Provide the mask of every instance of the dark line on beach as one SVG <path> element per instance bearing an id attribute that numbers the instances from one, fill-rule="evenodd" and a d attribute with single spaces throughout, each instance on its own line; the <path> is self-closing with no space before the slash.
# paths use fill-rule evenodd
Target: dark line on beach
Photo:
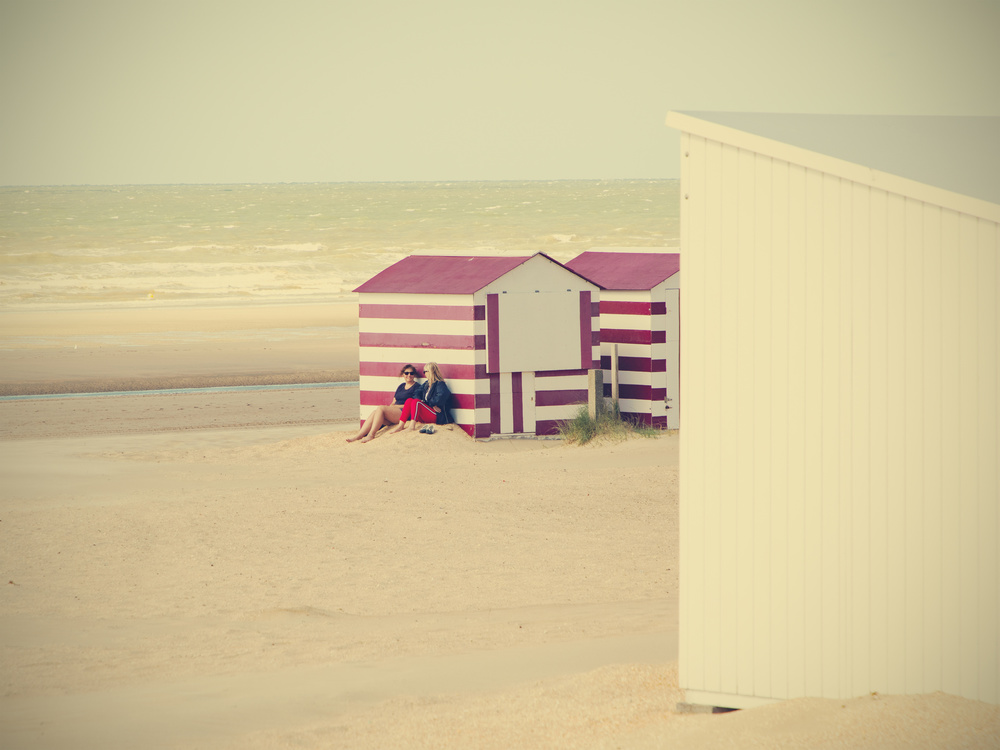
<path id="1" fill-rule="evenodd" d="M 0 396 L 0 401 L 89 397 L 158 395 L 201 394 L 235 392 L 327 388 L 358 387 L 360 381 L 339 381 L 333 382 L 286 384 L 274 384 L 231 386 L 191 387 L 185 388 L 91 392 L 50 393 Z"/>

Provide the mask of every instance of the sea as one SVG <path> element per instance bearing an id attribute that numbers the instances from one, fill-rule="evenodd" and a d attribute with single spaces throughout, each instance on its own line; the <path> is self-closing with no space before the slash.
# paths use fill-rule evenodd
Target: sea
<path id="1" fill-rule="evenodd" d="M 679 248 L 679 183 L 675 180 L 608 180 L 282 184 L 0 187 L 0 308 L 20 310 L 83 307 L 319 302 L 352 300 L 352 290 L 393 263 L 410 254 L 529 255 L 542 251 L 562 263 L 591 248 Z"/>

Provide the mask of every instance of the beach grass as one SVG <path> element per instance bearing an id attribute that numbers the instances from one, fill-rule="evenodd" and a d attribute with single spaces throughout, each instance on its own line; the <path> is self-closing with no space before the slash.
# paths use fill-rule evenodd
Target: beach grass
<path id="1" fill-rule="evenodd" d="M 661 430 L 637 423 L 622 416 L 618 402 L 614 401 L 595 417 L 591 416 L 586 405 L 581 406 L 574 418 L 560 423 L 559 434 L 566 442 L 583 445 L 595 440 L 621 441 L 635 436 L 642 437 L 655 437 L 662 434 Z"/>

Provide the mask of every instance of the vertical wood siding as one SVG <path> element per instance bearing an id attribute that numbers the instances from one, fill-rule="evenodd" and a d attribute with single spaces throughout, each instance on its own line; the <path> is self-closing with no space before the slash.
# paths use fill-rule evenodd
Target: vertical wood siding
<path id="1" fill-rule="evenodd" d="M 998 224 L 685 133 L 682 137 L 681 225 L 685 280 L 680 360 L 685 426 L 682 432 L 680 682 L 692 701 L 748 707 L 754 700 L 939 691 L 1000 704 L 1000 492 L 999 243 Z"/>
<path id="2" fill-rule="evenodd" d="M 618 349 L 619 407 L 623 416 L 654 427 L 677 427 L 677 423 L 669 425 L 666 404 L 669 381 L 677 387 L 678 345 L 676 334 L 668 338 L 668 328 L 676 325 L 677 313 L 676 305 L 668 313 L 666 297 L 673 291 L 671 301 L 676 301 L 676 292 L 660 286 L 650 291 L 602 291 L 600 305 L 601 366 L 604 371 L 604 397 L 612 398 L 612 360 L 615 344 Z M 679 394 L 671 392 L 675 406 L 679 407 Z"/>

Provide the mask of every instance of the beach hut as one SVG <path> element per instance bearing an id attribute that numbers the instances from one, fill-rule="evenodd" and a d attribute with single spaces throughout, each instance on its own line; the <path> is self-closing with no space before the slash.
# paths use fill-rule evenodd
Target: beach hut
<path id="1" fill-rule="evenodd" d="M 679 681 L 690 703 L 740 708 L 778 699 L 940 692 L 1000 704 L 1000 429 L 1000 308 L 1000 118 L 783 115 L 674 112 L 666 122 L 681 132 L 681 241 L 685 279 L 681 335 L 684 428 L 681 432 Z"/>
<path id="2" fill-rule="evenodd" d="M 359 293 L 360 413 L 362 420 L 375 405 L 386 403 L 399 381 L 398 372 L 402 363 L 437 361 L 454 395 L 452 412 L 457 424 L 475 439 L 503 435 L 547 435 L 557 433 L 557 422 L 574 418 L 580 404 L 587 404 L 590 371 L 599 367 L 599 287 L 542 253 L 528 257 L 440 256 L 413 255 L 397 262 L 354 290 Z"/>
<path id="3" fill-rule="evenodd" d="M 655 427 L 674 429 L 679 428 L 679 305 L 680 255 L 662 250 L 647 252 L 621 249 L 587 251 L 567 263 L 567 267 L 600 286 L 601 366 L 603 370 L 604 397 L 617 400 L 622 416 Z"/>

